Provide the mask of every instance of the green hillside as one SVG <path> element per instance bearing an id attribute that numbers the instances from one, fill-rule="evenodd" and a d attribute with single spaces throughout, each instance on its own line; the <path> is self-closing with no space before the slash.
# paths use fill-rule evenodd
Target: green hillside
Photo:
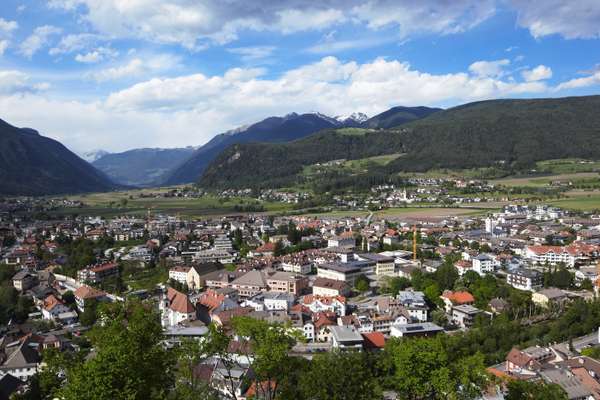
<path id="1" fill-rule="evenodd" d="M 600 159 L 600 96 L 587 96 L 553 99 L 511 100 L 495 100 L 471 103 L 435 113 L 426 118 L 406 124 L 394 129 L 362 132 L 358 135 L 347 135 L 348 131 L 327 130 L 286 144 L 242 144 L 229 147 L 207 168 L 199 183 L 206 187 L 273 187 L 295 184 L 302 180 L 303 167 L 321 162 L 342 159 L 350 160 L 395 153 L 406 153 L 384 166 L 375 166 L 371 174 L 388 177 L 398 172 L 423 171 L 438 168 L 453 168 L 457 169 L 493 166 L 510 171 L 535 167 L 536 161 L 566 158 Z"/>

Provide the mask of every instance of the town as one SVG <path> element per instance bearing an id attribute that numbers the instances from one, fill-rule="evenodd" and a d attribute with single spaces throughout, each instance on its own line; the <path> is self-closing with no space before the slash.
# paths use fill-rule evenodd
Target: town
<path id="1" fill-rule="evenodd" d="M 65 354 L 93 354 L 89 335 L 103 320 L 104 307 L 138 301 L 158 316 L 161 332 L 160 347 L 174 353 L 190 342 L 202 343 L 217 330 L 232 340 L 226 350 L 201 360 L 193 368 L 202 370 L 199 378 L 221 398 L 267 398 L 254 370 L 258 356 L 241 350 L 245 339 L 236 330 L 240 320 L 284 328 L 285 336 L 293 339 L 285 350 L 287 356 L 307 359 L 340 352 L 383 353 L 390 342 L 444 336 L 470 338 L 470 332 L 498 329 L 495 324 L 511 323 L 524 328 L 520 335 L 511 339 L 490 337 L 472 346 L 484 355 L 486 376 L 490 377 L 479 398 L 496 399 L 506 393 L 508 381 L 556 383 L 571 399 L 600 399 L 600 343 L 599 316 L 589 320 L 578 314 L 566 330 L 538 335 L 526 332 L 559 323 L 575 309 L 597 314 L 600 271 L 600 215 L 576 213 L 545 205 L 508 204 L 499 210 L 478 216 L 389 217 L 380 219 L 367 212 L 362 216 L 283 216 L 252 214 L 190 219 L 148 212 L 141 216 L 90 217 L 86 216 L 39 220 L 17 216 L 18 208 L 5 207 L 1 219 L 2 257 L 0 306 L 3 328 L 0 384 L 18 393 L 27 393 L 36 377 L 47 368 L 48 349 Z M 392 388 L 381 394 L 393 400 L 398 395 Z"/>

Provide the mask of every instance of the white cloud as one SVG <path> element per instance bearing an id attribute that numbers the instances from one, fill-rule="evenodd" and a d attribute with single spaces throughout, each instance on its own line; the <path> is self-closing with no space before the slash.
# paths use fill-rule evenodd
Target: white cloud
<path id="1" fill-rule="evenodd" d="M 66 54 L 78 51 L 82 51 L 88 49 L 93 46 L 98 42 L 104 39 L 102 36 L 96 34 L 84 33 L 78 34 L 70 34 L 63 36 L 58 44 L 54 47 L 49 50 L 49 54 L 53 56 L 62 54 Z"/>
<path id="2" fill-rule="evenodd" d="M 62 32 L 62 29 L 54 26 L 49 25 L 45 25 L 36 28 L 32 34 L 20 45 L 20 53 L 26 57 L 30 58 L 38 51 L 47 45 L 51 36 Z"/>
<path id="3" fill-rule="evenodd" d="M 0 70 L 0 95 L 9 95 L 30 92 L 34 92 L 47 89 L 49 85 L 46 83 L 39 83 L 35 84 L 30 82 L 30 77 L 26 74 L 20 71 L 14 70 Z"/>
<path id="4" fill-rule="evenodd" d="M 179 56 L 168 54 L 161 54 L 157 55 L 148 55 L 145 57 L 136 57 L 130 60 L 125 64 L 118 66 L 99 70 L 88 73 L 87 77 L 100 82 L 124 79 L 129 79 L 142 77 L 148 74 L 171 70 L 178 67 L 180 60 Z"/>
<path id="5" fill-rule="evenodd" d="M 176 43 L 191 49 L 197 49 L 212 43 L 223 44 L 234 41 L 243 30 L 274 31 L 286 34 L 310 30 L 321 30 L 346 22 L 362 23 L 375 30 L 385 27 L 395 27 L 403 35 L 424 32 L 448 34 L 469 30 L 495 13 L 495 0 L 424 0 L 417 2 L 406 0 L 332 0 L 317 2 L 310 0 L 258 0 L 254 1 L 238 0 L 223 1 L 219 0 L 133 0 L 52 0 L 50 6 L 82 13 L 81 17 L 101 33 L 117 37 L 134 37 L 160 43 Z"/>
<path id="6" fill-rule="evenodd" d="M 511 3 L 518 13 L 518 24 L 523 27 L 529 30 L 532 36 L 538 38 L 554 34 L 558 34 L 568 39 L 583 38 L 596 38 L 600 37 L 600 2 L 597 0 L 576 0 L 572 1 L 556 0 L 546 0 L 537 2 L 528 0 L 512 0 Z"/>
<path id="7" fill-rule="evenodd" d="M 548 79 L 552 77 L 552 69 L 544 65 L 540 65 L 530 70 L 523 70 L 521 73 L 522 77 L 528 82 L 537 81 Z"/>
<path id="8" fill-rule="evenodd" d="M 556 88 L 557 91 L 564 90 L 573 89 L 592 86 L 600 85 L 600 70 L 587 76 L 579 78 L 572 79 L 563 83 L 559 84 Z"/>
<path id="9" fill-rule="evenodd" d="M 91 64 L 92 63 L 97 63 L 106 59 L 110 58 L 114 58 L 118 56 L 119 52 L 115 50 L 108 47 L 100 47 L 84 54 L 77 54 L 74 59 L 78 62 Z"/>
<path id="10" fill-rule="evenodd" d="M 503 76 L 505 72 L 504 68 L 510 64 L 510 60 L 506 59 L 500 59 L 502 60 L 488 61 L 477 61 L 473 63 L 469 66 L 469 71 L 477 76 L 482 77 L 498 77 Z"/>
<path id="11" fill-rule="evenodd" d="M 250 63 L 266 59 L 272 55 L 276 48 L 273 46 L 251 46 L 247 47 L 228 48 L 227 51 L 233 54 L 239 55 L 243 62 Z"/>
<path id="12" fill-rule="evenodd" d="M 333 54 L 349 50 L 357 50 L 377 46 L 386 43 L 394 39 L 386 38 L 362 38 L 364 39 L 346 40 L 327 40 L 321 43 L 312 46 L 306 49 L 308 53 L 325 55 L 326 54 Z"/>
<path id="13" fill-rule="evenodd" d="M 0 40 L 0 56 L 2 56 L 8 47 L 9 45 L 9 41 L 7 40 Z"/>
<path id="14" fill-rule="evenodd" d="M 6 20 L 0 17 L 0 36 L 6 36 L 11 34 L 14 30 L 18 29 L 18 24 L 16 21 L 12 21 Z"/>

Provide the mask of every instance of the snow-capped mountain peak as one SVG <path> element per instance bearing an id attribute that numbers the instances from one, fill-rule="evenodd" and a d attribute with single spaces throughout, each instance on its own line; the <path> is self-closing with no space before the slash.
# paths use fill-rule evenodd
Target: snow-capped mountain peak
<path id="1" fill-rule="evenodd" d="M 80 155 L 81 158 L 90 163 L 91 163 L 97 160 L 110 153 L 107 151 L 99 149 L 95 149 L 97 150 L 93 150 L 85 152 L 81 154 Z"/>
<path id="2" fill-rule="evenodd" d="M 337 116 L 335 118 L 336 120 L 342 123 L 353 121 L 354 122 L 360 123 L 365 122 L 369 117 L 365 114 L 360 112 L 356 112 L 349 115 L 343 116 L 345 115 Z"/>

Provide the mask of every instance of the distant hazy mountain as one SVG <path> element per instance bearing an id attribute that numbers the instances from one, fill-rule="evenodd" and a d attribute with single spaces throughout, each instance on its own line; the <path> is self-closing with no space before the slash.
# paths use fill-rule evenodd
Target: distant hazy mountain
<path id="1" fill-rule="evenodd" d="M 94 163 L 93 162 L 110 153 L 107 151 L 99 149 L 95 149 L 97 150 L 93 150 L 79 154 L 81 158 L 90 163 Z"/>
<path id="2" fill-rule="evenodd" d="M 125 185 L 132 186 L 156 186 L 162 184 L 170 173 L 177 167 L 192 155 L 194 151 L 193 147 L 175 148 L 171 149 L 149 148 L 136 149 L 118 153 L 107 154 L 95 160 L 92 164 L 107 175 L 115 182 Z"/>
<path id="3" fill-rule="evenodd" d="M 0 120 L 0 194 L 7 195 L 40 195 L 113 190 L 116 186 L 108 177 L 55 140 L 42 136 L 35 130 L 28 128 L 18 128 Z"/>
<path id="4" fill-rule="evenodd" d="M 417 107 L 409 107 L 397 106 L 399 107 L 394 107 L 371 118 L 363 122 L 360 126 L 367 128 L 372 128 L 385 129 L 393 127 L 416 120 L 424 118 L 434 113 L 441 111 L 443 109 L 437 108 L 433 108 L 421 106 Z"/>
<path id="5" fill-rule="evenodd" d="M 218 135 L 203 146 L 196 150 L 190 158 L 173 171 L 165 182 L 167 184 L 176 184 L 193 182 L 197 181 L 208 164 L 225 149 L 232 144 L 255 142 L 264 142 L 268 143 L 287 142 L 299 139 L 324 129 L 346 126 L 345 123 L 318 113 L 297 114 L 292 113 L 282 117 L 270 117 L 259 122 Z"/>

